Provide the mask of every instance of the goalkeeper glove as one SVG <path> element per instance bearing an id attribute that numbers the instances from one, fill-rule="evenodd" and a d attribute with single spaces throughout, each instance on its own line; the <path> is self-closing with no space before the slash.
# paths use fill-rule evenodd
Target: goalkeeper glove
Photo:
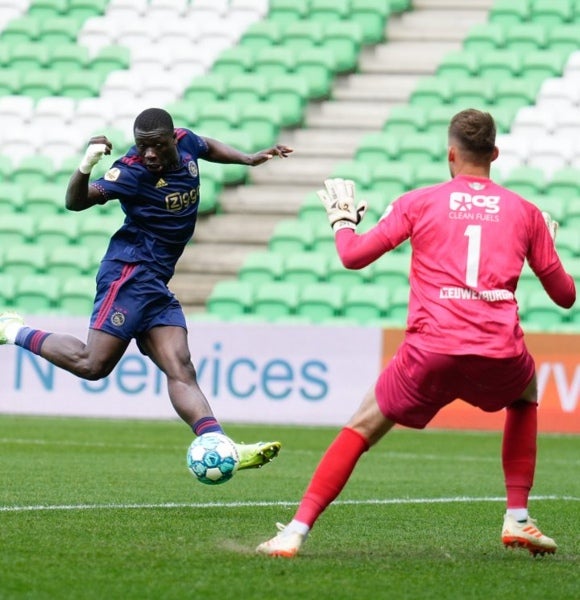
<path id="1" fill-rule="evenodd" d="M 325 180 L 325 190 L 320 190 L 316 193 L 325 207 L 330 224 L 334 232 L 344 228 L 356 229 L 356 225 L 361 222 L 367 209 L 367 203 L 362 201 L 355 207 L 355 181 L 336 178 Z"/>
<path id="2" fill-rule="evenodd" d="M 542 211 L 542 215 L 543 217 L 551 237 L 555 242 L 556 235 L 559 225 L 559 223 L 551 218 L 551 216 L 547 211 Z"/>
<path id="3" fill-rule="evenodd" d="M 81 162 L 78 168 L 81 173 L 89 175 L 92 169 L 101 159 L 104 154 L 110 153 L 107 144 L 103 143 L 90 143 L 88 146 Z"/>

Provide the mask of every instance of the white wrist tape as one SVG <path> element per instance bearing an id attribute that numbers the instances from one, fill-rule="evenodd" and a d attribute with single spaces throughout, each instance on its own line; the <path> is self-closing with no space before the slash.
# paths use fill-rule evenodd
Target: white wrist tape
<path id="1" fill-rule="evenodd" d="M 84 155 L 82 160 L 78 168 L 81 173 L 85 174 L 89 174 L 94 166 L 100 161 L 102 157 L 105 153 L 107 149 L 107 145 L 103 143 L 101 144 L 90 144 L 87 148 Z"/>

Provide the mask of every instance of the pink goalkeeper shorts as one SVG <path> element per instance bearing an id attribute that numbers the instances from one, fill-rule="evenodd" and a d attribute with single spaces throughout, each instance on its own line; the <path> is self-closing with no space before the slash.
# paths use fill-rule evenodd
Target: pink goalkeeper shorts
<path id="1" fill-rule="evenodd" d="M 403 342 L 396 354 L 380 375 L 376 384 L 375 391 L 379 408 L 386 417 L 394 422 L 408 427 L 423 429 L 441 408 L 459 398 L 487 412 L 499 411 L 519 399 L 535 374 L 534 360 L 527 351 L 516 357 L 504 358 L 491 358 L 473 355 L 448 355 L 432 353 Z"/>

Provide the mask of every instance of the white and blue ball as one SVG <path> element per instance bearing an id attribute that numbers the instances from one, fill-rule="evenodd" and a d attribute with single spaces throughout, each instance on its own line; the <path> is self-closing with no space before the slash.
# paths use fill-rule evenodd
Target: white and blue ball
<path id="1" fill-rule="evenodd" d="M 211 485 L 221 484 L 230 480 L 236 472 L 239 466 L 239 456 L 236 446 L 232 440 L 223 434 L 212 432 L 197 437 L 190 445 L 187 452 L 187 466 L 199 482 Z"/>

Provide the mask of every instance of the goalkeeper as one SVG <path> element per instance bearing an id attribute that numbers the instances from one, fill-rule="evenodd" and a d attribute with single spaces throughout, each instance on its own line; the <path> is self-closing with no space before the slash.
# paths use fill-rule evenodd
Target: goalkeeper
<path id="1" fill-rule="evenodd" d="M 176 263 L 194 232 L 200 199 L 199 159 L 226 164 L 260 165 L 275 157 L 287 157 L 293 150 L 281 144 L 249 155 L 216 140 L 199 136 L 189 130 L 175 128 L 171 115 L 162 109 L 150 108 L 139 114 L 134 123 L 135 145 L 99 179 L 89 182 L 91 170 L 113 147 L 105 136 L 92 137 L 81 163 L 70 179 L 66 194 L 66 207 L 73 211 L 82 211 L 118 198 L 126 217 L 123 225 L 112 237 L 98 273 L 95 302 L 86 343 L 69 335 L 27 328 L 17 313 L 0 314 L 0 344 L 13 343 L 84 379 L 95 380 L 108 376 L 122 356 L 133 338 L 138 346 L 166 375 L 169 397 L 176 412 L 192 429 L 195 435 L 223 431 L 198 383 L 188 347 L 186 323 L 181 305 L 166 286 L 174 273 Z M 280 449 L 280 442 L 238 444 L 240 469 L 260 467 L 276 457 Z"/>
<path id="2" fill-rule="evenodd" d="M 469 109 L 456 114 L 449 123 L 448 158 L 451 181 L 407 192 L 391 205 L 376 226 L 363 235 L 356 235 L 356 227 L 365 214 L 365 202 L 355 204 L 354 183 L 338 179 L 325 181 L 326 189 L 319 192 L 335 234 L 336 247 L 345 268 L 361 269 L 409 238 L 413 249 L 410 276 L 410 296 L 405 339 L 356 412 L 325 453 L 312 478 L 292 521 L 270 540 L 259 545 L 257 551 L 266 555 L 289 557 L 296 555 L 318 517 L 342 491 L 361 455 L 382 438 L 395 424 L 423 429 L 441 408 L 459 398 L 487 412 L 506 409 L 502 453 L 507 505 L 501 537 L 504 545 L 524 547 L 534 554 L 554 553 L 556 542 L 542 533 L 528 513 L 528 499 L 535 473 L 537 425 L 537 391 L 534 361 L 525 346 L 514 292 L 526 259 L 553 302 L 567 309 L 574 304 L 576 293 L 573 279 L 564 270 L 553 243 L 558 225 L 531 203 L 490 180 L 490 163 L 498 156 L 493 118 L 487 113 Z"/>

